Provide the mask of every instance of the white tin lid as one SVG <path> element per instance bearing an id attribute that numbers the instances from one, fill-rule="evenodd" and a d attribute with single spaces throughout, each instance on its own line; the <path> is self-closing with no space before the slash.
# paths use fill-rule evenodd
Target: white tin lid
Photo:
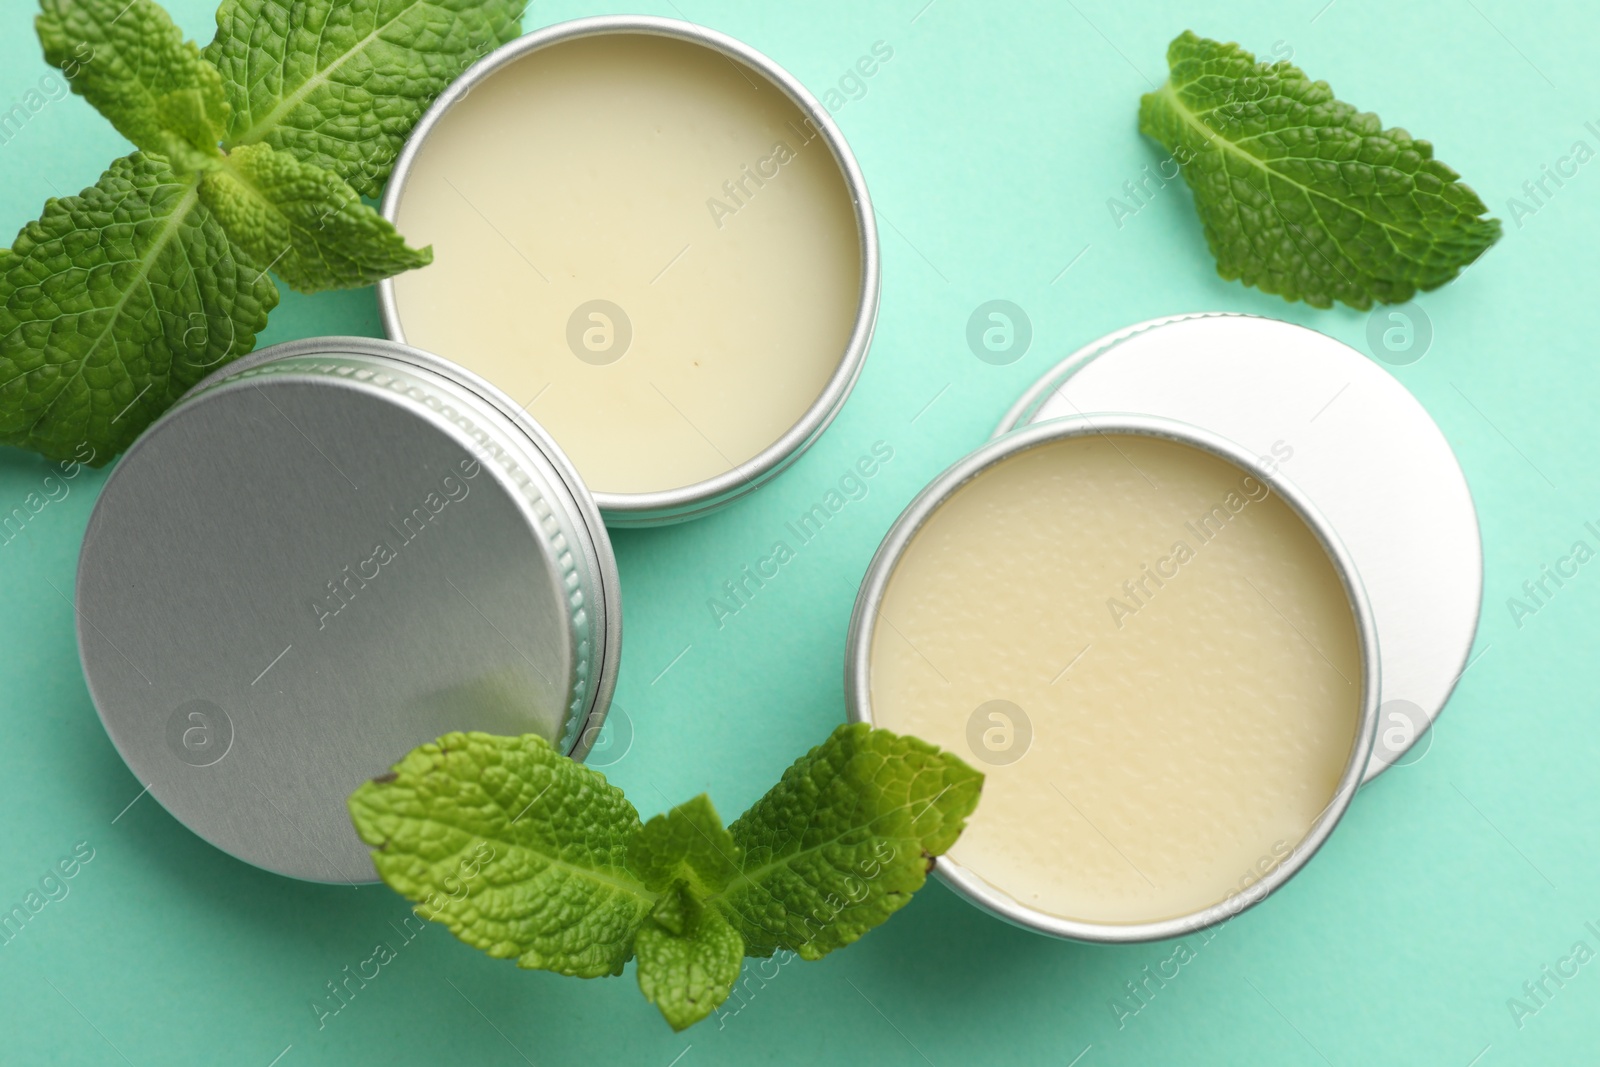
<path id="1" fill-rule="evenodd" d="M 1482 549 L 1475 509 L 1464 475 L 1445 437 L 1420 403 L 1390 374 L 1354 349 L 1311 329 L 1267 318 L 1213 313 L 1170 317 L 1132 326 L 1087 345 L 1047 373 L 1007 413 L 996 434 L 1056 417 L 1114 412 L 1152 415 L 1185 422 L 1224 437 L 1261 457 L 1306 494 L 1336 531 L 1355 563 L 1375 616 L 1381 668 L 1381 703 L 1375 744 L 1365 779 L 1408 757 L 1442 709 L 1468 663 L 1483 595 Z"/>

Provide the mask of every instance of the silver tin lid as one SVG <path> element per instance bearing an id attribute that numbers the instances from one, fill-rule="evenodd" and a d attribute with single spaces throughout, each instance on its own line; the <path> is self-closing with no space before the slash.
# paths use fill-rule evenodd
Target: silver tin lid
<path id="1" fill-rule="evenodd" d="M 133 773 L 174 816 L 211 843 L 262 868 L 311 881 L 360 883 L 376 878 L 367 850 L 350 825 L 347 794 L 418 744 L 455 729 L 541 734 L 580 759 L 593 741 L 609 704 L 621 644 L 615 561 L 596 507 L 567 461 L 537 426 L 490 386 L 439 358 L 389 342 L 362 338 L 322 338 L 265 348 L 209 376 L 137 440 L 108 479 L 89 523 L 79 564 L 77 598 L 80 653 L 91 693 L 107 731 Z"/>
<path id="2" fill-rule="evenodd" d="M 1279 468 L 1226 438 L 1189 424 L 1146 414 L 1105 414 L 1042 420 L 990 441 L 940 474 L 906 507 L 884 539 L 869 566 L 854 607 L 847 642 L 845 681 L 847 713 L 852 722 L 873 722 L 871 672 L 873 635 L 894 570 L 926 521 L 962 487 L 997 464 L 1033 448 L 1076 437 L 1129 434 L 1184 444 L 1215 456 L 1255 476 L 1289 505 L 1320 542 L 1341 581 L 1351 610 L 1361 655 L 1360 700 L 1354 743 L 1329 801 L 1288 856 L 1240 893 L 1192 914 L 1138 923 L 1089 922 L 1053 915 L 1021 902 L 947 854 L 938 859 L 933 870 L 952 889 L 978 907 L 1014 925 L 1059 938 L 1102 943 L 1132 943 L 1180 937 L 1224 921 L 1255 905 L 1290 880 L 1326 842 L 1352 801 L 1371 757 L 1382 689 L 1379 642 L 1373 611 L 1350 553 L 1328 521 L 1298 485 L 1284 477 Z"/>
<path id="3" fill-rule="evenodd" d="M 1328 519 L 1351 555 L 1369 596 L 1380 640 L 1383 686 L 1378 730 L 1366 781 L 1395 764 L 1417 758 L 1416 747 L 1440 712 L 1467 665 L 1477 626 L 1483 590 L 1482 550 L 1475 509 L 1464 475 L 1446 439 L 1421 404 L 1394 377 L 1357 351 L 1318 332 L 1277 320 L 1235 314 L 1214 313 L 1168 317 L 1128 327 L 1085 346 L 1042 377 L 1002 419 L 997 434 L 1046 419 L 1092 412 L 1135 412 L 1179 420 L 1213 432 L 1278 465 Z"/>
<path id="4" fill-rule="evenodd" d="M 575 39 L 611 34 L 649 35 L 679 40 L 709 48 L 774 85 L 819 133 L 838 166 L 853 206 L 859 241 L 861 279 L 855 317 L 841 358 L 821 391 L 795 423 L 761 452 L 715 477 L 676 489 L 636 493 L 594 492 L 607 524 L 619 528 L 667 525 L 705 516 L 755 491 L 795 462 L 817 439 L 839 413 L 859 377 L 872 342 L 881 294 L 880 246 L 876 217 L 863 173 L 841 130 L 821 102 L 792 74 L 764 53 L 730 36 L 688 21 L 644 15 L 612 15 L 573 19 L 530 32 L 488 54 L 463 73 L 436 100 L 419 121 L 395 163 L 381 206 L 383 217 L 396 222 L 417 155 L 448 111 L 494 74 L 540 50 Z M 377 283 L 379 306 L 386 335 L 397 341 L 406 341 L 393 278 Z"/>

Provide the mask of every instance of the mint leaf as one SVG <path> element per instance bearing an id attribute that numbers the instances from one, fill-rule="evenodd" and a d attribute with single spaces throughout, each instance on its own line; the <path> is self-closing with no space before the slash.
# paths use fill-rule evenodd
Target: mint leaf
<path id="1" fill-rule="evenodd" d="M 348 801 L 353 820 L 362 839 L 374 848 L 373 858 L 380 878 L 419 905 L 418 914 L 445 924 L 459 939 L 497 958 L 516 958 L 520 966 L 587 978 L 618 974 L 633 951 L 635 935 L 658 899 L 627 869 L 627 849 L 641 828 L 637 811 L 603 776 L 559 754 L 541 737 L 500 738 L 478 733 L 452 733 L 412 751 L 387 775 L 361 786 Z"/>
<path id="2" fill-rule="evenodd" d="M 219 73 L 182 34 L 162 7 L 148 0 L 41 0 L 42 13 L 36 17 L 36 28 L 48 61 L 67 73 L 72 90 L 82 96 L 140 149 L 166 158 L 181 172 L 192 171 L 200 159 L 217 156 L 230 114 Z"/>
<path id="3" fill-rule="evenodd" d="M 144 427 L 208 372 L 251 349 L 279 295 L 270 278 L 235 256 L 225 233 L 199 199 L 194 179 L 180 179 L 164 162 L 136 154 L 115 161 L 98 182 L 78 195 L 48 201 L 41 218 L 25 226 L 0 264 L 0 442 L 32 449 L 56 460 L 80 458 L 83 444 L 94 450 L 93 465 L 102 465 L 127 446 Z"/>
<path id="4" fill-rule="evenodd" d="M 740 974 L 745 948 L 742 938 L 719 912 L 705 904 L 682 882 L 662 898 L 639 931 L 636 941 L 638 987 L 649 1002 L 655 1005 L 676 1032 L 704 1019 L 726 1000 Z"/>
<path id="5" fill-rule="evenodd" d="M 339 175 L 363 195 L 377 198 L 408 135 L 434 97 L 478 57 L 520 35 L 525 0 L 224 0 L 217 12 L 218 33 L 204 53 L 224 74 L 234 115 L 227 136 L 230 145 L 265 143 Z"/>
<path id="6" fill-rule="evenodd" d="M 1326 82 L 1312 81 L 1290 62 L 1263 63 L 1235 44 L 1221 44 L 1186 31 L 1168 46 L 1169 81 L 1141 98 L 1139 129 L 1171 151 L 1190 187 L 1221 277 L 1324 308 L 1338 300 L 1361 310 L 1374 302 L 1398 303 L 1448 282 L 1499 238 L 1501 226 L 1456 172 L 1433 157 L 1432 145 L 1336 99 Z"/>
<path id="7" fill-rule="evenodd" d="M 955 757 L 917 739 L 855 723 L 838 727 L 827 741 L 794 763 L 776 786 L 728 828 L 731 836 L 745 851 L 744 867 L 722 895 L 712 899 L 746 941 L 748 954 L 765 956 L 784 947 L 811 961 L 852 942 L 904 905 L 924 882 L 933 860 L 953 844 L 978 801 L 983 776 Z"/>
<path id="8" fill-rule="evenodd" d="M 359 200 L 362 193 L 376 196 L 421 111 L 467 64 L 520 33 L 521 0 L 222 0 L 216 38 L 202 55 L 153 0 L 42 0 L 36 26 L 47 56 L 83 96 L 143 151 L 113 165 L 95 188 L 55 202 L 0 257 L 0 440 L 58 458 L 78 458 L 88 444 L 98 465 L 107 462 L 208 370 L 250 350 L 278 296 L 268 270 L 303 292 L 359 286 L 430 262 L 432 251 L 410 249 L 389 224 Z"/>
<path id="9" fill-rule="evenodd" d="M 661 893 L 679 881 L 688 883 L 701 898 L 723 891 L 738 874 L 743 853 L 722 823 L 708 797 L 703 794 L 647 821 L 629 851 L 630 867 L 648 888 Z"/>
<path id="10" fill-rule="evenodd" d="M 952 845 L 978 800 L 983 777 L 956 758 L 920 741 L 858 724 L 839 727 L 828 740 L 794 763 L 777 786 L 726 830 L 704 794 L 642 824 L 634 808 L 602 775 L 558 754 L 541 738 L 454 733 L 414 750 L 389 773 L 364 785 L 349 798 L 352 818 L 384 882 L 417 904 L 418 915 L 445 923 L 459 938 L 498 958 L 516 957 L 521 966 L 583 977 L 614 975 L 636 954 L 639 989 L 676 1030 L 697 1023 L 725 1001 L 740 974 L 741 958 L 789 948 L 812 960 L 853 941 L 901 907 L 924 882 L 933 859 Z"/>
<path id="11" fill-rule="evenodd" d="M 271 269 L 295 290 L 306 293 L 368 285 L 405 270 L 431 263 L 432 249 L 410 249 L 393 225 L 360 200 L 356 192 L 334 173 L 261 143 L 234 148 L 224 166 L 202 173 L 199 189 L 202 201 L 213 211 L 236 243 L 263 269 Z"/>

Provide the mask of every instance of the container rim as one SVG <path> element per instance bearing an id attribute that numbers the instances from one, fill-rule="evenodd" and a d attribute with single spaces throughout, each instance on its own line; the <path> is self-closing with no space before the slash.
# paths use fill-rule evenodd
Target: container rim
<path id="1" fill-rule="evenodd" d="M 1321 544 L 1341 581 L 1355 623 L 1361 656 L 1361 693 L 1355 740 L 1331 798 L 1286 859 L 1241 891 L 1206 908 L 1172 918 L 1136 923 L 1101 923 L 1065 918 L 1025 905 L 947 855 L 938 858 L 933 870 L 947 885 L 974 905 L 1016 926 L 1058 938 L 1101 943 L 1138 943 L 1184 936 L 1226 920 L 1255 905 L 1291 879 L 1320 848 L 1348 808 L 1363 780 L 1378 720 L 1380 691 L 1377 635 L 1372 612 L 1352 558 L 1312 502 L 1293 483 L 1226 438 L 1179 421 L 1132 413 L 1091 413 L 1032 424 L 988 442 L 941 473 L 907 506 L 885 537 L 869 565 L 852 614 L 847 643 L 845 686 L 848 717 L 854 722 L 872 723 L 870 665 L 874 625 L 893 571 L 926 521 L 963 486 L 1004 460 L 1043 445 L 1083 436 L 1138 435 L 1190 446 L 1222 459 L 1260 480 L 1289 504 Z"/>
<path id="2" fill-rule="evenodd" d="M 1055 364 L 1032 383 L 1002 417 L 991 436 L 999 437 L 1029 422 L 1037 411 L 1048 401 L 1068 378 L 1100 357 L 1135 336 L 1166 326 L 1190 320 L 1220 318 L 1255 319 L 1270 322 L 1282 322 L 1265 316 L 1242 312 L 1208 311 L 1176 314 L 1144 320 L 1107 334 L 1081 347 Z"/>
<path id="3" fill-rule="evenodd" d="M 872 340 L 881 294 L 880 248 L 875 216 L 865 179 L 850 148 L 825 107 L 794 76 L 762 52 L 730 36 L 689 21 L 642 15 L 607 15 L 569 20 L 533 31 L 489 53 L 462 73 L 438 98 L 418 122 L 396 160 L 379 210 L 385 219 L 395 223 L 415 159 L 443 116 L 475 88 L 501 69 L 541 49 L 580 38 L 612 34 L 635 34 L 670 38 L 707 47 L 756 72 L 782 91 L 819 131 L 839 167 L 853 205 L 859 240 L 861 278 L 855 318 L 840 360 L 819 394 L 794 424 L 757 455 L 712 478 L 673 489 L 639 493 L 591 492 L 607 521 L 617 526 L 652 525 L 692 519 L 753 491 L 796 460 L 834 419 L 858 379 Z M 380 313 L 386 336 L 397 343 L 405 343 L 393 278 L 386 278 L 377 284 Z"/>

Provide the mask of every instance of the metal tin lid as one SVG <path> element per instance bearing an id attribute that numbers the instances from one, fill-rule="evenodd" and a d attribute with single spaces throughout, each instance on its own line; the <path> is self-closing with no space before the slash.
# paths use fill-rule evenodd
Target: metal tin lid
<path id="1" fill-rule="evenodd" d="M 1482 550 L 1474 505 L 1462 471 L 1445 437 L 1419 402 L 1391 375 L 1352 348 L 1315 331 L 1273 319 L 1215 313 L 1171 317 L 1132 326 L 1087 345 L 1042 377 L 1004 417 L 996 433 L 1043 420 L 1094 412 L 1133 412 L 1184 421 L 1233 441 L 1275 465 L 1312 500 L 1348 548 L 1370 599 L 1378 633 L 1382 683 L 1379 723 L 1366 781 L 1405 758 L 1436 719 L 1467 665 L 1483 597 Z"/>
<path id="2" fill-rule="evenodd" d="M 559 450 L 502 395 L 441 359 L 387 341 L 324 338 L 263 349 L 203 381 L 135 443 L 107 482 L 89 524 L 80 561 L 77 590 L 80 652 L 91 693 L 107 731 L 135 775 L 174 816 L 218 847 L 268 870 L 320 882 L 365 882 L 375 878 L 368 852 L 351 827 L 345 797 L 417 745 L 454 729 L 541 734 L 580 758 L 594 738 L 609 702 L 620 644 L 615 565 L 597 510 Z"/>

